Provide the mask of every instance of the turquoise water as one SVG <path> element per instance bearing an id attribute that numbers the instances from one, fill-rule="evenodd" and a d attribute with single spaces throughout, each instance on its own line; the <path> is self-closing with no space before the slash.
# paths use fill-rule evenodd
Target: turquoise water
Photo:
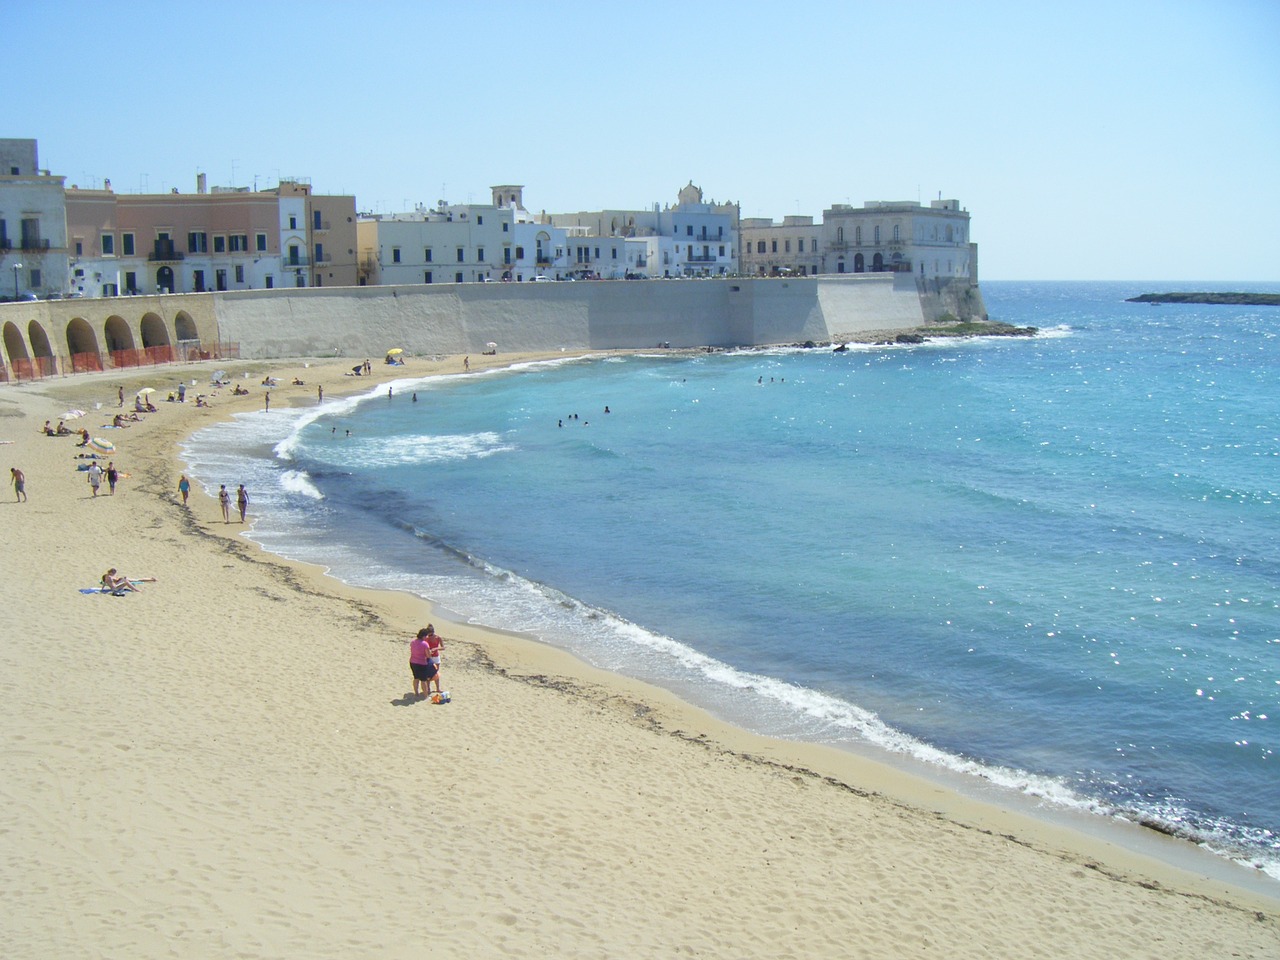
<path id="1" fill-rule="evenodd" d="M 893 751 L 1067 806 L 1146 820 L 1280 875 L 1280 779 L 1276 774 L 1280 702 L 1280 309 L 1126 304 L 1123 298 L 1171 284 L 989 284 L 983 288 L 992 317 L 1043 329 L 1036 339 L 983 339 L 905 347 L 594 359 L 413 383 L 314 410 L 252 415 L 197 435 L 187 455 L 202 483 L 247 482 L 260 515 L 254 536 L 272 551 L 325 564 L 344 580 L 423 593 L 462 616 L 530 633 L 599 665 L 658 683 L 742 726 L 768 734 Z"/>

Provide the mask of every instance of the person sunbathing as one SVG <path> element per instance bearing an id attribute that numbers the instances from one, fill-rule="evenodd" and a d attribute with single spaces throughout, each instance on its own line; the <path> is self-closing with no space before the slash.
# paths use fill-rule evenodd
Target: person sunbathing
<path id="1" fill-rule="evenodd" d="M 126 428 L 130 425 L 126 421 L 126 417 L 122 414 L 117 413 L 113 418 L 113 422 L 112 426 L 118 428 Z"/>
<path id="2" fill-rule="evenodd" d="M 246 395 L 250 392 L 247 389 L 238 384 L 233 387 L 233 394 L 238 396 L 242 395 Z"/>
<path id="3" fill-rule="evenodd" d="M 127 578 L 118 574 L 116 568 L 110 568 L 103 576 L 101 581 L 103 591 L 116 596 L 121 596 L 128 592 L 140 592 L 138 587 Z"/>
<path id="4" fill-rule="evenodd" d="M 56 436 L 67 436 L 71 435 L 72 431 L 66 427 L 64 421 L 60 420 L 56 430 Z"/>

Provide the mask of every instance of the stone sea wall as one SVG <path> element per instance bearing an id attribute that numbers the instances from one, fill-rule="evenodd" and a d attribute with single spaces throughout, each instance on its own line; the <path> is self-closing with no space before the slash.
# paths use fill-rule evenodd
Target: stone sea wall
<path id="1" fill-rule="evenodd" d="M 248 358 L 374 354 L 396 345 L 413 354 L 480 353 L 492 342 L 502 351 L 520 352 L 575 348 L 610 349 L 752 345 L 831 340 L 867 332 L 911 329 L 954 310 L 956 298 L 921 293 L 913 276 L 901 274 L 864 274 L 849 277 L 523 283 L 487 283 L 249 291 L 214 295 L 219 340 L 239 343 L 241 356 Z M 981 296 L 971 298 L 981 310 Z"/>

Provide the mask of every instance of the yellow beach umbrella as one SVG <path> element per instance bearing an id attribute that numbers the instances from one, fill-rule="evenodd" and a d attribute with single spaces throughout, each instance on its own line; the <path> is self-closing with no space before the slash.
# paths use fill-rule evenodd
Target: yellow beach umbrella
<path id="1" fill-rule="evenodd" d="M 400 348 L 392 348 L 387 351 L 387 356 L 401 355 L 404 351 Z"/>

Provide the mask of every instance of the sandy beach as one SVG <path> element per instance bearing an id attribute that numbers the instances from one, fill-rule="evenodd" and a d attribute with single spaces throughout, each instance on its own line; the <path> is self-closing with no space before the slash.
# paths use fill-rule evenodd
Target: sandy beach
<path id="1" fill-rule="evenodd" d="M 209 363 L 0 386 L 0 466 L 24 471 L 29 502 L 16 503 L 11 482 L 1 497 L 5 602 L 0 697 L 4 736 L 0 821 L 0 940 L 5 958 L 94 957 L 403 957 L 450 953 L 468 957 L 1034 957 L 1280 957 L 1280 899 L 1125 849 L 1102 836 L 1050 825 L 841 751 L 754 737 L 644 684 L 600 672 L 532 640 L 444 620 L 423 599 L 358 589 L 260 551 L 198 486 L 185 508 L 177 492 L 180 442 L 215 419 L 264 408 L 262 377 L 277 376 L 271 407 L 305 406 L 386 380 L 463 370 L 460 356 L 374 366 L 371 379 L 347 376 L 356 359 L 220 363 L 250 395 L 220 390 L 198 409 L 192 379 L 208 392 Z M 68 425 L 112 441 L 122 478 L 114 495 L 92 495 L 74 437 L 45 438 L 40 426 L 77 407 L 89 413 Z M 430 619 L 446 638 L 443 680 L 454 700 L 440 706 L 412 698 L 407 641 Z M 122 386 L 128 404 L 139 387 L 155 386 L 157 411 L 126 429 L 107 429 Z M 124 597 L 85 593 L 108 568 L 157 580 Z M 470 357 L 472 370 L 533 357 Z M 163 399 L 185 376 L 187 403 Z"/>

